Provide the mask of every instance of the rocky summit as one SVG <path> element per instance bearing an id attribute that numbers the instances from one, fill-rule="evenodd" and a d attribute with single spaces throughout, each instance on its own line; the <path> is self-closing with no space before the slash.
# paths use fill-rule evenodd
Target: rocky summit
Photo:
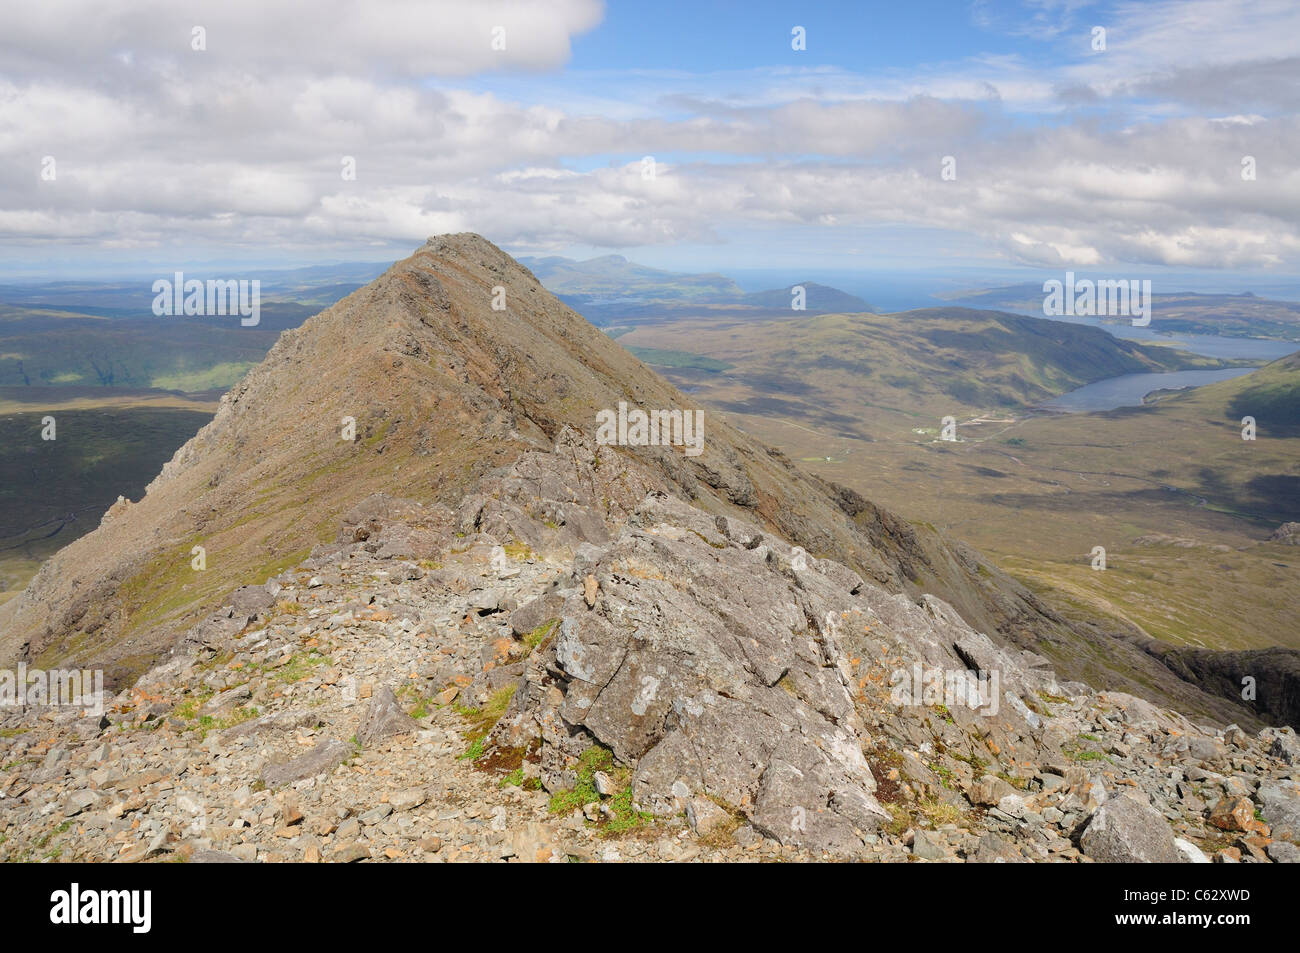
<path id="1" fill-rule="evenodd" d="M 1249 723 L 1221 700 L 1186 686 L 1187 714 L 1111 686 L 1089 687 L 1032 650 L 1036 639 L 1075 637 L 1048 607 L 959 544 L 915 529 L 850 492 L 804 476 L 787 460 L 708 414 L 702 455 L 669 446 L 598 445 L 595 415 L 620 405 L 688 410 L 689 401 L 544 292 L 529 273 L 479 236 L 438 237 L 376 282 L 293 331 L 225 399 L 216 419 L 180 451 L 139 502 L 121 501 L 98 530 L 62 551 L 5 611 L 0 648 L 15 664 L 105 667 L 112 676 L 103 714 L 43 706 L 0 709 L 0 854 L 4 859 L 192 862 L 848 860 L 936 862 L 1292 862 L 1300 858 L 1300 744 L 1292 730 Z M 1173 675 L 1153 661 L 1132 682 L 1165 701 Z"/>

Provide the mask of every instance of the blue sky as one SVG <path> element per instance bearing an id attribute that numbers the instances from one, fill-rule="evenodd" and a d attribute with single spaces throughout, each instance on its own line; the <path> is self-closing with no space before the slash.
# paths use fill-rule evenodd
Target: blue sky
<path id="1" fill-rule="evenodd" d="M 825 267 L 995 273 L 1100 269 L 1120 272 L 1291 275 L 1300 272 L 1300 56 L 1300 6 L 1289 0 L 1203 0 L 856 3 L 697 2 L 635 3 L 592 0 L 368 2 L 316 0 L 307 19 L 293 2 L 126 0 L 42 0 L 40 16 L 19 14 L 0 39 L 0 275 L 229 263 L 231 267 L 401 257 L 435 232 L 476 230 L 516 254 L 625 255 L 660 267 L 706 269 Z M 795 25 L 806 28 L 807 50 L 790 49 Z M 1105 29 L 1105 48 L 1093 49 L 1093 28 Z"/>
<path id="2" fill-rule="evenodd" d="M 1030 46 L 1021 39 L 983 29 L 976 22 L 976 9 L 965 3 L 923 0 L 905 3 L 830 2 L 822 3 L 745 2 L 732 0 L 645 4 L 610 2 L 600 27 L 574 40 L 572 69 L 681 69 L 700 73 L 768 66 L 833 66 L 860 71 L 958 59 L 976 51 L 996 53 L 1024 52 Z M 805 26 L 809 40 L 806 51 L 797 53 L 791 50 L 791 33 L 794 25 Z"/>

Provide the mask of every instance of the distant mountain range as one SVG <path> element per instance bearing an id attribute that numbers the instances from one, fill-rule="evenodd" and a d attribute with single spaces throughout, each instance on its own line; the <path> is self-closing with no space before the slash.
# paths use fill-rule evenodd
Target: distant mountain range
<path id="1" fill-rule="evenodd" d="M 1188 292 L 1161 293 L 1155 290 L 1152 296 L 1151 328 L 1170 333 L 1178 333 L 1261 338 L 1300 343 L 1300 303 L 1262 298 L 1248 292 L 1240 294 L 1208 294 Z M 990 289 L 958 291 L 937 296 L 952 304 L 978 308 L 993 308 L 1042 315 L 1045 295 L 1041 283 L 1028 282 Z M 1130 319 L 1126 316 L 1101 317 L 1101 324 L 1126 324 Z"/>
<path id="2" fill-rule="evenodd" d="M 622 322 L 637 324 L 701 315 L 743 319 L 804 316 L 829 313 L 874 313 L 877 309 L 862 298 L 810 280 L 782 288 L 746 293 L 730 278 L 717 273 L 689 274 L 660 270 L 637 264 L 617 254 L 580 261 L 561 257 L 523 258 L 519 262 L 533 272 L 547 289 L 598 326 Z M 795 288 L 803 288 L 801 298 L 797 298 Z"/>

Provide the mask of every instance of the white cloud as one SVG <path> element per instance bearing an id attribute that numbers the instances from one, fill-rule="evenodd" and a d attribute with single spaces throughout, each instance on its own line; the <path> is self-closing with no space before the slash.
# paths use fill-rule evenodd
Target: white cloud
<path id="1" fill-rule="evenodd" d="M 216 245 L 331 251 L 408 246 L 435 232 L 473 229 L 503 243 L 542 248 L 705 242 L 749 226 L 846 228 L 898 223 L 975 236 L 1006 258 L 1036 263 L 1094 265 L 1112 262 L 1218 267 L 1300 265 L 1300 121 L 1282 93 L 1252 101 L 1252 77 L 1278 77 L 1280 41 L 1270 16 L 1291 24 L 1298 15 L 1267 0 L 1243 14 L 1211 0 L 1192 0 L 1183 18 L 1162 18 L 1148 5 L 1122 6 L 1111 14 L 1106 58 L 1074 57 L 1047 71 L 1006 55 L 870 77 L 827 68 L 704 75 L 634 73 L 622 87 L 567 89 L 551 74 L 554 101 L 522 102 L 478 88 L 469 75 L 485 70 L 558 68 L 567 60 L 571 38 L 595 26 L 603 8 L 590 0 L 471 4 L 321 0 L 273 5 L 234 0 L 181 9 L 161 0 L 116 4 L 49 0 L 22 16 L 0 42 L 0 244 L 176 249 Z M 1069 4 L 1046 5 L 1041 15 L 1078 27 L 1082 15 Z M 191 20 L 207 27 L 207 51 L 189 50 Z M 489 45 L 495 23 L 507 25 L 507 61 Z M 1241 156 L 1257 157 L 1258 180 L 1241 180 Z M 940 160 L 955 156 L 958 179 L 940 180 Z M 56 158 L 57 180 L 41 180 L 41 160 Z M 641 177 L 643 155 L 658 157 L 656 178 Z M 356 159 L 356 181 L 340 177 L 343 156 Z M 1241 80 L 1229 94 L 1224 76 Z"/>
<path id="2" fill-rule="evenodd" d="M 94 76 L 109 84 L 129 86 L 133 69 L 224 72 L 245 69 L 259 72 L 287 62 L 297 69 L 325 73 L 382 71 L 401 76 L 460 76 L 501 68 L 547 69 L 561 66 L 569 59 L 571 38 L 595 27 L 604 15 L 602 0 L 278 0 L 192 0 L 181 5 L 171 0 L 44 0 L 26 5 L 22 15 L 6 14 L 5 31 L 0 36 L 0 58 L 29 72 Z M 195 28 L 202 28 L 205 50 L 195 50 Z M 504 36 L 504 49 L 494 48 L 493 39 Z"/>

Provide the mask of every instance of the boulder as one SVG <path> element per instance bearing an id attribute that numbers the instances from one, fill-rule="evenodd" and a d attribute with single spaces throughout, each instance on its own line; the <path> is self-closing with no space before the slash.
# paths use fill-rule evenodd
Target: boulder
<path id="1" fill-rule="evenodd" d="M 1012 844 L 996 834 L 990 832 L 983 835 L 979 841 L 972 861 L 978 863 L 1030 863 L 1027 859 L 1020 854 Z"/>
<path id="2" fill-rule="evenodd" d="M 1107 800 L 1091 817 L 1080 839 L 1080 847 L 1085 855 L 1098 862 L 1111 863 L 1179 863 L 1185 860 L 1183 853 L 1177 848 L 1173 834 L 1166 819 L 1150 806 L 1128 795 L 1121 795 Z"/>
<path id="3" fill-rule="evenodd" d="M 1293 731 L 1288 728 L 1279 731 L 1274 737 L 1269 748 L 1270 757 L 1278 758 L 1292 765 L 1300 763 L 1300 742 Z"/>
<path id="4" fill-rule="evenodd" d="M 1017 793 L 1015 788 L 1003 779 L 991 774 L 986 774 L 971 786 L 968 796 L 973 805 L 990 807 L 998 805 L 1001 800 Z"/>
<path id="5" fill-rule="evenodd" d="M 1254 806 L 1247 797 L 1224 797 L 1212 808 L 1207 823 L 1222 830 L 1231 831 L 1248 831 L 1253 829 L 1254 821 Z"/>
<path id="6" fill-rule="evenodd" d="M 1284 840 L 1300 839 L 1300 783 L 1293 781 L 1267 781 L 1262 783 L 1256 793 L 1260 806 L 1260 811 L 1266 823 L 1270 825 L 1272 837 Z"/>
<path id="7" fill-rule="evenodd" d="M 519 607 L 510 614 L 510 624 L 512 632 L 517 638 L 524 638 L 548 622 L 559 618 L 566 596 L 559 593 L 550 593 L 533 599 Z"/>
<path id="8" fill-rule="evenodd" d="M 263 769 L 261 779 L 269 789 L 330 771 L 348 757 L 352 750 L 347 744 L 336 739 L 326 738 L 319 742 L 312 750 L 297 758 L 284 762 L 270 765 Z"/>
<path id="9" fill-rule="evenodd" d="M 392 689 L 385 684 L 376 690 L 368 702 L 357 733 L 357 740 L 364 746 L 370 746 L 386 738 L 420 729 L 420 725 L 401 708 Z"/>

